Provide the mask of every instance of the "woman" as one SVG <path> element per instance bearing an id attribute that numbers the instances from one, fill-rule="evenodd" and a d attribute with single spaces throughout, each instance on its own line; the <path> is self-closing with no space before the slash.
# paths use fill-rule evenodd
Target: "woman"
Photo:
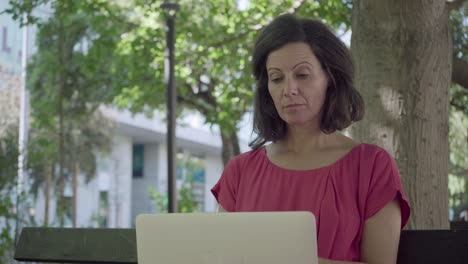
<path id="1" fill-rule="evenodd" d="M 211 189 L 222 211 L 236 212 L 241 211 L 309 211 L 315 214 L 317 222 L 318 252 L 321 263 L 365 262 L 370 263 L 396 263 L 400 230 L 407 222 L 410 210 L 403 192 L 397 167 L 392 157 L 383 149 L 374 145 L 359 143 L 337 132 L 346 128 L 354 122 L 361 120 L 364 114 L 363 100 L 353 85 L 353 66 L 348 49 L 327 27 L 318 21 L 297 18 L 291 15 L 282 15 L 274 20 L 262 31 L 257 40 L 253 56 L 253 70 L 257 83 L 254 118 L 254 131 L 258 136 L 251 144 L 253 150 L 236 157 L 228 163 L 219 182 Z"/>

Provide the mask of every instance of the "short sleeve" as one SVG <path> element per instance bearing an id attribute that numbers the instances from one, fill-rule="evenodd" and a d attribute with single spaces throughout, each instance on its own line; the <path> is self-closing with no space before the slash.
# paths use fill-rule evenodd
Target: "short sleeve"
<path id="1" fill-rule="evenodd" d="M 224 170 L 219 180 L 211 190 L 212 193 L 217 201 L 225 210 L 230 212 L 235 211 L 236 198 L 239 181 L 239 177 L 238 162 L 236 158 L 234 158 L 226 165 Z"/>
<path id="2" fill-rule="evenodd" d="M 410 212 L 410 207 L 404 194 L 398 169 L 394 159 L 386 151 L 382 150 L 375 154 L 373 162 L 370 162 L 371 167 L 369 171 L 369 181 L 367 181 L 367 194 L 365 208 L 365 220 L 373 216 L 390 202 L 395 199 L 399 202 L 401 213 L 401 229 L 405 226 L 409 218 Z"/>

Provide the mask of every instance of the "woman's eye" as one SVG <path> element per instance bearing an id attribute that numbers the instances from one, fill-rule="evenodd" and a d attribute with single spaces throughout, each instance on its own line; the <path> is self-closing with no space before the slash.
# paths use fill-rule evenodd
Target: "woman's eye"
<path id="1" fill-rule="evenodd" d="M 283 78 L 281 77 L 274 77 L 276 78 L 271 78 L 271 80 L 273 83 L 277 83 L 281 81 L 282 81 Z"/>
<path id="2" fill-rule="evenodd" d="M 295 75 L 298 77 L 296 78 L 303 79 L 304 79 L 308 77 L 309 75 L 310 74 L 302 73 L 300 74 Z"/>

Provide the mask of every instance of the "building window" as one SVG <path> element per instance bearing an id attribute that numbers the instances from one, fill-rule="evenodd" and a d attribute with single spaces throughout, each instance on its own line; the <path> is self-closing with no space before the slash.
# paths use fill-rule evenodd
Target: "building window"
<path id="1" fill-rule="evenodd" d="M 133 161 L 132 165 L 133 169 L 132 172 L 133 178 L 141 178 L 145 175 L 143 175 L 144 163 L 144 145 L 140 144 L 136 144 L 134 145 L 133 146 L 133 156 L 132 161 Z"/>

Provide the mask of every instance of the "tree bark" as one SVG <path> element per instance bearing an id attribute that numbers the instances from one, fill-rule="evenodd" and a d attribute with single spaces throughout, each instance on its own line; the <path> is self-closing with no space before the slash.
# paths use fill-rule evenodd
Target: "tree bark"
<path id="1" fill-rule="evenodd" d="M 222 131 L 221 129 L 222 149 L 222 156 L 223 164 L 226 165 L 229 160 L 236 156 L 240 154 L 240 150 L 238 137 L 236 133 L 236 131 L 230 132 Z"/>
<path id="2" fill-rule="evenodd" d="M 444 1 L 428 0 L 355 0 L 353 4 L 353 15 L 352 24 L 353 32 L 351 46 L 356 66 L 356 85 L 363 95 L 367 108 L 367 115 L 364 120 L 352 128 L 351 133 L 356 140 L 380 145 L 389 151 L 394 156 L 399 168 L 404 188 L 412 209 L 408 227 L 412 229 L 449 229 L 448 212 L 448 182 L 449 160 L 448 129 L 448 107 L 449 101 L 448 92 L 451 84 L 452 42 L 449 32 L 449 11 Z"/>
<path id="3" fill-rule="evenodd" d="M 454 56 L 453 60 L 452 81 L 457 84 L 465 88 L 466 89 L 468 89 L 468 62 L 465 61 Z"/>

